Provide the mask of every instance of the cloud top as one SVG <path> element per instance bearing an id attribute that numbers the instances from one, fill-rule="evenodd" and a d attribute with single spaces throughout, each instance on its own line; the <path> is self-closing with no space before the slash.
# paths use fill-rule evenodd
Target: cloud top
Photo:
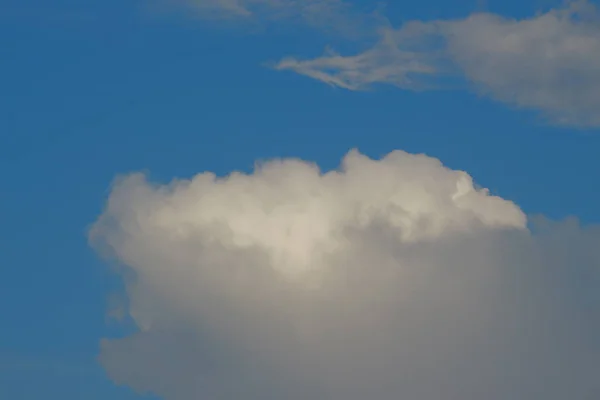
<path id="1" fill-rule="evenodd" d="M 378 220 L 385 220 L 398 233 L 398 240 L 408 242 L 437 237 L 449 231 L 467 231 L 473 227 L 490 226 L 524 228 L 527 218 L 513 203 L 491 195 L 484 189 L 476 189 L 469 174 L 444 168 L 439 161 L 425 156 L 396 151 L 377 161 L 370 159 L 355 150 L 346 155 L 339 170 L 322 173 L 316 165 L 297 160 L 280 160 L 259 164 L 253 174 L 234 173 L 224 178 L 216 178 L 212 173 L 203 173 L 188 181 L 180 181 L 155 192 L 142 175 L 135 174 L 124 179 L 114 188 L 107 214 L 121 220 L 121 214 L 138 215 L 131 207 L 139 207 L 142 200 L 148 216 L 142 220 L 137 217 L 135 227 L 144 232 L 166 233 L 183 241 L 198 235 L 205 235 L 224 246 L 242 249 L 259 249 L 268 254 L 274 267 L 289 272 L 310 269 L 315 257 L 324 252 L 339 250 L 345 229 L 368 227 Z"/>

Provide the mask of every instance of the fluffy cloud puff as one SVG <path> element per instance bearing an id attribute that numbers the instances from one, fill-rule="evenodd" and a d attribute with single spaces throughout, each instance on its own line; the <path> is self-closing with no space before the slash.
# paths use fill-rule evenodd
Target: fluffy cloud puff
<path id="1" fill-rule="evenodd" d="M 396 151 L 377 161 L 353 151 L 346 156 L 339 170 L 322 173 L 315 165 L 298 160 L 277 160 L 258 165 L 252 174 L 233 173 L 219 179 L 209 172 L 165 185 L 150 184 L 142 174 L 127 175 L 116 182 L 106 208 L 89 233 L 94 246 L 122 263 L 129 313 L 139 330 L 127 337 L 102 341 L 100 361 L 114 380 L 143 392 L 152 392 L 168 400 L 217 399 L 232 400 L 245 399 L 420 400 L 591 399 L 600 397 L 599 285 L 600 233 L 597 228 L 581 228 L 576 222 L 529 224 L 520 208 L 475 186 L 467 173 L 447 169 L 437 159 Z"/>
<path id="2" fill-rule="evenodd" d="M 476 13 L 460 20 L 409 21 L 398 29 L 385 28 L 381 30 L 382 38 L 373 48 L 354 56 L 344 56 L 330 52 L 313 60 L 299 60 L 292 57 L 282 60 L 275 68 L 282 70 L 290 70 L 330 84 L 352 90 L 366 89 L 374 84 L 389 84 L 405 89 L 419 89 L 443 86 L 448 79 L 464 78 L 477 92 L 518 107 L 539 110 L 547 117 L 557 123 L 576 126 L 600 127 L 600 29 L 596 7 L 586 0 L 568 1 L 566 6 L 527 18 L 518 20 L 488 13 Z"/>

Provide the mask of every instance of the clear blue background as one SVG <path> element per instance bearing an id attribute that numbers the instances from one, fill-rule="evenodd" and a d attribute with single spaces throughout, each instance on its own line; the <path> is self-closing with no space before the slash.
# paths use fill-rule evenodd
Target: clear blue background
<path id="1" fill-rule="evenodd" d="M 148 170 L 152 178 L 162 181 L 210 170 L 223 174 L 234 169 L 250 170 L 255 159 L 294 156 L 316 161 L 325 169 L 333 168 L 352 146 L 376 158 L 396 148 L 438 157 L 450 168 L 467 170 L 478 183 L 519 204 L 528 213 L 541 213 L 556 219 L 575 214 L 585 223 L 600 223 L 600 185 L 600 133 L 577 131 L 541 125 L 534 113 L 516 110 L 463 92 L 411 93 L 384 87 L 368 93 L 346 92 L 294 74 L 272 71 L 262 65 L 286 55 L 318 56 L 325 45 L 338 41 L 302 26 L 268 25 L 261 30 L 204 23 L 189 17 L 182 9 L 166 8 L 163 13 L 149 12 L 144 1 L 1 0 L 0 11 L 0 399 L 139 399 L 129 389 L 115 386 L 95 362 L 99 338 L 120 333 L 106 321 L 107 294 L 118 286 L 115 278 L 87 245 L 85 232 L 100 212 L 112 179 L 121 172 Z M 485 5 L 491 11 L 519 17 L 559 2 L 546 1 L 463 1 L 421 0 L 413 5 L 395 2 L 386 9 L 393 23 L 415 18 L 445 18 L 462 16 Z"/>

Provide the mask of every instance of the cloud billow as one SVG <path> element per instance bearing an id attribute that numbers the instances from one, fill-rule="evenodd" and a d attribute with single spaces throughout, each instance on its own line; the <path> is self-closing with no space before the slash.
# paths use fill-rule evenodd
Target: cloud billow
<path id="1" fill-rule="evenodd" d="M 316 165 L 299 160 L 274 160 L 258 165 L 251 174 L 233 173 L 219 179 L 209 172 L 165 185 L 150 184 L 143 175 L 131 174 L 116 181 L 105 210 L 90 231 L 91 243 L 123 264 L 129 314 L 139 330 L 126 338 L 102 340 L 100 361 L 114 380 L 143 392 L 152 392 L 167 400 L 216 399 L 322 399 L 345 400 L 518 399 L 537 400 L 590 399 L 599 397 L 600 326 L 598 284 L 600 261 L 600 229 L 580 226 L 573 221 L 530 224 L 517 205 L 475 187 L 468 173 L 447 169 L 437 159 L 397 151 L 375 161 L 353 150 L 345 157 L 340 169 L 323 173 Z"/>

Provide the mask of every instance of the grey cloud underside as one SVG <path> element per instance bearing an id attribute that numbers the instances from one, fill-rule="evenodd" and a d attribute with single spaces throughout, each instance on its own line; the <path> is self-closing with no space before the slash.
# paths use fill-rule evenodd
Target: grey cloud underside
<path id="1" fill-rule="evenodd" d="M 105 212 L 91 231 L 92 242 L 107 249 L 136 275 L 135 279 L 126 279 L 129 313 L 140 332 L 125 338 L 102 341 L 100 360 L 113 380 L 141 391 L 151 391 L 168 400 L 217 399 L 310 399 L 502 400 L 586 400 L 600 397 L 599 373 L 600 335 L 599 297 L 600 231 L 597 227 L 582 228 L 574 221 L 540 223 L 532 231 L 525 228 L 522 213 L 514 204 L 476 189 L 465 173 L 446 169 L 435 159 L 396 152 L 378 162 L 350 152 L 341 171 L 322 174 L 312 165 L 292 160 L 268 163 L 249 175 L 235 174 L 220 180 L 207 173 L 166 186 L 151 185 L 138 175 L 123 178 L 114 188 Z"/>
<path id="2" fill-rule="evenodd" d="M 353 270 L 334 282 L 337 290 L 295 303 L 293 289 L 279 288 L 285 294 L 275 295 L 272 288 L 258 297 L 253 288 L 266 283 L 249 279 L 237 294 L 238 302 L 231 311 L 231 299 L 220 293 L 197 294 L 197 301 L 214 303 L 213 315 L 197 314 L 198 321 L 172 316 L 179 311 L 158 303 L 153 310 L 157 325 L 130 338 L 103 343 L 101 362 L 116 381 L 175 400 L 206 398 L 237 399 L 425 399 L 523 399 L 532 400 L 595 399 L 600 393 L 597 359 L 599 355 L 597 309 L 585 311 L 578 307 L 579 287 L 589 283 L 573 279 L 572 275 L 593 266 L 590 257 L 581 264 L 559 264 L 556 259 L 570 262 L 568 252 L 577 251 L 582 258 L 591 256 L 590 251 L 577 243 L 554 243 L 550 240 L 528 238 L 514 232 L 499 234 L 479 232 L 477 237 L 447 238 L 433 245 L 388 247 L 375 242 L 380 233 L 364 232 L 372 252 L 399 253 L 394 260 L 375 260 L 363 248 L 365 239 L 361 238 L 360 251 L 347 254 L 357 268 L 370 268 L 369 272 Z M 397 271 L 399 260 L 410 259 L 401 272 Z M 591 240 L 586 233 L 572 239 Z M 310 332 L 300 335 L 296 330 L 300 328 Z"/>
<path id="3" fill-rule="evenodd" d="M 423 22 L 412 21 L 396 30 L 384 29 L 383 39 L 371 49 L 354 56 L 327 55 L 311 60 L 302 60 L 288 57 L 280 62 L 276 68 L 292 70 L 330 84 L 353 90 L 365 89 L 374 84 L 390 84 L 405 89 L 421 88 L 425 82 L 430 86 L 444 87 L 443 79 L 449 76 L 463 77 L 475 91 L 517 107 L 539 110 L 555 123 L 576 126 L 600 126 L 600 27 L 595 5 L 586 1 L 570 2 L 565 8 L 553 10 L 527 19 L 516 20 L 487 13 L 475 13 L 464 19 Z"/>

